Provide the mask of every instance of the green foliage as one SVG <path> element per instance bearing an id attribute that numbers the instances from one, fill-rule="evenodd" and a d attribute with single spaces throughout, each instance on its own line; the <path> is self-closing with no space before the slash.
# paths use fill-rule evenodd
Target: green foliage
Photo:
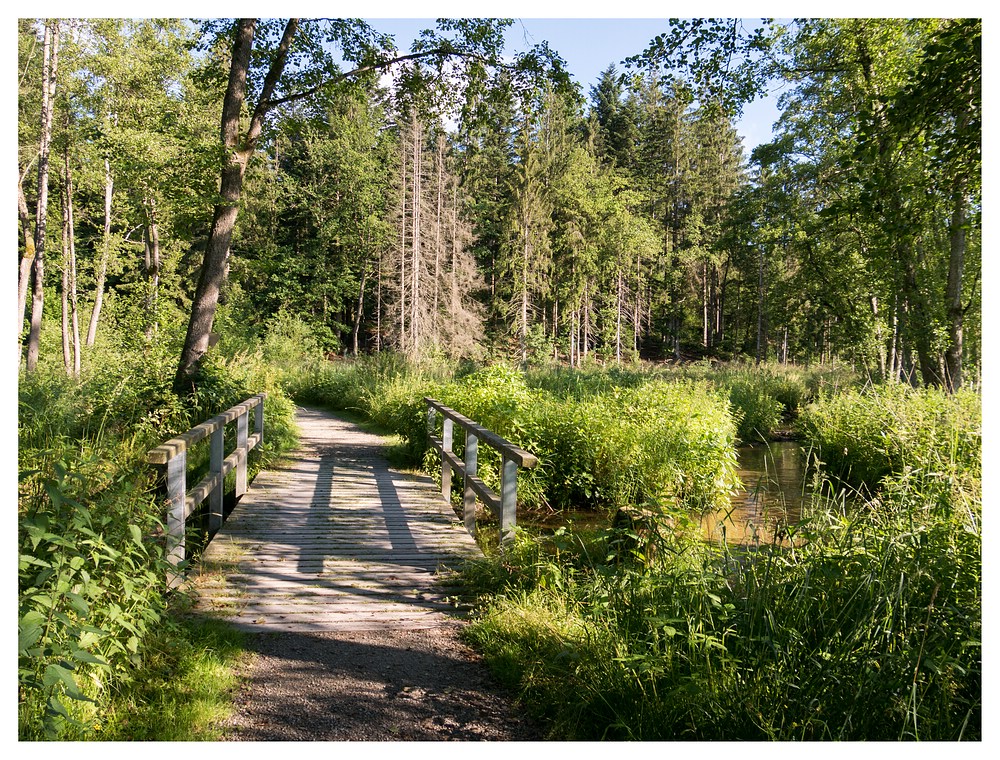
<path id="1" fill-rule="evenodd" d="M 466 634 L 500 678 L 549 729 L 549 738 L 568 740 L 978 740 L 981 736 L 981 539 L 977 520 L 957 520 L 927 507 L 921 493 L 906 482 L 884 491 L 880 500 L 847 515 L 819 510 L 793 530 L 791 546 L 767 546 L 737 554 L 706 543 L 685 528 L 683 515 L 660 515 L 653 530 L 632 525 L 608 528 L 597 542 L 562 528 L 547 536 L 520 535 L 510 550 L 493 554 L 465 571 L 471 589 L 480 592 L 482 607 Z M 623 563 L 615 550 L 625 538 L 644 550 L 641 562 Z"/>
<path id="2" fill-rule="evenodd" d="M 547 382 L 536 372 L 531 378 L 540 385 L 563 386 L 564 397 L 530 388 L 524 372 L 501 362 L 450 381 L 444 368 L 400 365 L 396 358 L 383 358 L 319 365 L 289 382 L 296 399 L 355 412 L 403 438 L 411 461 L 419 462 L 426 448 L 427 420 L 423 398 L 430 395 L 539 457 L 539 467 L 519 475 L 519 500 L 526 508 L 552 507 L 562 509 L 589 507 L 611 509 L 630 504 L 681 502 L 698 509 L 708 509 L 724 503 L 735 484 L 735 428 L 724 398 L 704 382 L 648 380 L 638 388 L 626 389 L 591 374 L 580 379 L 571 374 Z M 489 447 L 479 449 L 480 477 L 495 490 L 499 485 L 499 455 Z M 608 390 L 600 394 L 580 389 L 590 382 Z M 462 454 L 461 435 L 457 435 L 454 450 Z M 580 398 L 570 395 L 574 387 Z"/>
<path id="3" fill-rule="evenodd" d="M 893 475 L 919 480 L 929 489 L 941 485 L 962 487 L 981 478 L 982 417 L 980 396 L 976 391 L 965 390 L 952 394 L 933 389 L 915 389 L 899 383 L 836 394 L 824 394 L 804 409 L 801 420 L 803 430 L 829 471 L 848 483 L 876 485 L 886 476 Z"/>
<path id="4" fill-rule="evenodd" d="M 70 494 L 91 487 L 84 476 L 72 469 L 72 465 L 56 462 L 50 475 L 36 481 L 42 492 L 19 520 L 19 721 L 21 738 L 59 738 L 68 726 L 82 727 L 65 701 L 92 702 L 91 691 L 140 662 L 140 643 L 160 624 L 165 605 L 163 587 L 166 570 L 161 547 L 151 538 L 160 528 L 148 489 L 132 483 L 113 505 L 102 501 L 85 506 Z"/>
<path id="5" fill-rule="evenodd" d="M 196 618 L 174 617 L 169 625 L 155 633 L 145 647 L 142 665 L 129 680 L 118 685 L 113 701 L 96 716 L 91 737 L 106 741 L 217 741 L 223 738 L 221 726 L 232 709 L 232 692 L 238 684 L 237 667 L 246 654 L 245 636 L 224 623 Z"/>
<path id="6" fill-rule="evenodd" d="M 480 596 L 481 608 L 467 635 L 498 675 L 549 728 L 550 738 L 576 740 L 824 740 L 977 739 L 982 735 L 980 401 L 973 391 L 953 394 L 892 385 L 862 391 L 842 386 L 844 374 L 782 377 L 773 369 L 736 368 L 716 374 L 720 388 L 755 388 L 781 410 L 803 408 L 811 438 L 823 452 L 846 445 L 846 461 L 867 467 L 869 497 L 856 494 L 854 507 L 829 511 L 818 494 L 801 522 L 786 527 L 787 543 L 740 550 L 706 544 L 689 511 L 620 510 L 611 525 L 596 533 L 563 528 L 533 536 L 521 531 L 513 544 L 466 569 L 465 580 Z M 629 371 L 612 380 L 609 372 L 574 373 L 533 371 L 530 382 L 584 408 L 588 429 L 604 430 L 600 403 L 611 397 L 655 400 L 665 381 Z M 566 451 L 587 451 L 588 438 L 578 433 Z M 684 374 L 705 378 L 708 372 L 692 366 Z M 642 420 L 641 411 L 629 408 L 629 419 Z M 820 397 L 806 405 L 815 388 Z"/>
<path id="7" fill-rule="evenodd" d="M 261 390 L 268 391 L 264 455 L 251 458 L 251 473 L 292 443 L 292 404 L 282 393 L 276 374 L 256 358 L 245 353 L 213 356 L 205 362 L 194 400 L 180 400 L 169 391 L 173 366 L 167 345 L 153 342 L 131 348 L 105 345 L 90 352 L 83 377 L 78 381 L 43 363 L 35 373 L 20 376 L 18 428 L 20 465 L 18 514 L 19 576 L 19 734 L 22 739 L 99 739 L 111 712 L 122 709 L 120 699 L 156 655 L 157 640 L 170 626 L 166 590 L 167 567 L 163 558 L 162 507 L 156 494 L 153 472 L 144 461 L 149 448 Z M 208 455 L 196 449 L 192 459 Z"/>

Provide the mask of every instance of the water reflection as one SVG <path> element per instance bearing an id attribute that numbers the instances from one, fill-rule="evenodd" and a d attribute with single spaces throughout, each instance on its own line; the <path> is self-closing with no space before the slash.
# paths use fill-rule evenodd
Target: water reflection
<path id="1" fill-rule="evenodd" d="M 803 502 L 810 496 L 806 474 L 807 456 L 798 442 L 772 442 L 741 447 L 738 451 L 739 475 L 744 485 L 742 489 L 732 497 L 730 509 L 705 516 L 703 522 L 706 534 L 710 539 L 727 541 L 732 544 L 744 544 L 782 542 L 782 527 L 800 520 Z"/>

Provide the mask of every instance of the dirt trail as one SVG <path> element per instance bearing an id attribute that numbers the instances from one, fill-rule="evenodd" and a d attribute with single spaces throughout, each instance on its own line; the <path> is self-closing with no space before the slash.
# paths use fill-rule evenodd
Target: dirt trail
<path id="1" fill-rule="evenodd" d="M 444 741 L 531 741 L 543 738 L 539 729 L 521 716 L 509 697 L 499 688 L 478 656 L 456 637 L 460 622 L 434 629 L 308 634 L 291 633 L 251 634 L 255 656 L 245 672 L 245 684 L 235 697 L 236 711 L 227 725 L 228 741 Z"/>

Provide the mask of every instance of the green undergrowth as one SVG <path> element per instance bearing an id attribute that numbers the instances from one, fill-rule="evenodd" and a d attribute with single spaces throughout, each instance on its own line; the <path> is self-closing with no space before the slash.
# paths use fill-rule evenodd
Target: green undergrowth
<path id="1" fill-rule="evenodd" d="M 982 413 L 980 393 L 967 388 L 951 395 L 935 389 L 915 389 L 899 383 L 831 394 L 823 394 L 805 408 L 801 417 L 801 428 L 815 448 L 827 471 L 852 485 L 876 484 L 887 476 L 907 473 L 908 477 L 920 479 L 927 488 L 946 482 L 961 488 L 981 480 Z"/>
<path id="2" fill-rule="evenodd" d="M 211 356 L 204 364 L 193 398 L 179 398 L 170 391 L 174 354 L 168 344 L 94 349 L 80 379 L 68 379 L 60 366 L 45 365 L 19 378 L 18 579 L 18 722 L 20 739 L 103 739 L 119 724 L 137 732 L 140 713 L 152 719 L 155 710 L 143 711 L 140 703 L 153 693 L 154 671 L 165 661 L 180 671 L 207 652 L 212 643 L 199 644 L 175 632 L 172 608 L 181 601 L 180 592 L 167 593 L 163 533 L 164 506 L 145 456 L 150 448 L 258 392 L 267 391 L 264 447 L 250 457 L 250 476 L 285 451 L 295 439 L 291 404 L 268 365 L 249 353 Z M 184 739 L 185 719 L 164 711 L 144 736 L 153 737 L 167 724 L 177 725 L 173 737 Z M 209 454 L 199 443 L 189 463 L 195 476 Z"/>
<path id="3" fill-rule="evenodd" d="M 584 396 L 564 395 L 532 384 L 522 371 L 500 362 L 471 372 L 447 372 L 447 368 L 412 366 L 390 356 L 353 362 L 320 364 L 288 380 L 290 391 L 299 402 L 353 411 L 401 437 L 414 463 L 422 462 L 427 451 L 427 410 L 423 397 L 433 397 L 539 457 L 539 466 L 519 477 L 519 502 L 528 509 L 616 508 L 649 502 L 685 504 L 694 509 L 710 509 L 724 503 L 735 484 L 735 421 L 725 395 L 707 381 L 645 377 L 641 385 L 611 384 Z M 499 454 L 485 446 L 480 447 L 480 477 L 495 490 L 499 484 Z M 455 452 L 463 454 L 461 432 L 455 434 Z"/>
<path id="4" fill-rule="evenodd" d="M 296 399 L 354 411 L 401 436 L 415 459 L 436 470 L 436 458 L 426 454 L 426 396 L 432 396 L 539 456 L 539 467 L 519 475 L 519 507 L 566 515 L 577 507 L 608 516 L 590 527 L 519 531 L 512 545 L 483 541 L 488 557 L 467 567 L 464 580 L 479 605 L 467 635 L 497 674 L 555 739 L 730 740 L 978 740 L 981 736 L 981 489 L 979 396 L 974 390 L 953 395 L 893 387 L 859 390 L 852 372 L 840 366 L 810 369 L 749 365 L 520 370 L 501 363 L 480 369 L 422 368 L 388 357 L 315 366 L 292 381 Z M 736 443 L 799 427 L 814 455 L 815 496 L 800 522 L 785 526 L 781 544 L 735 549 L 705 541 L 699 515 L 725 503 L 733 483 Z M 496 457 L 480 446 L 481 477 L 496 488 Z"/>
<path id="5" fill-rule="evenodd" d="M 855 513 L 817 511 L 793 530 L 794 548 L 771 546 L 736 553 L 700 540 L 679 514 L 639 528 L 634 524 L 583 535 L 562 528 L 553 535 L 519 535 L 514 544 L 467 568 L 465 579 L 481 606 L 466 634 L 504 684 L 514 691 L 530 714 L 547 726 L 550 739 L 576 740 L 978 740 L 981 736 L 981 541 L 977 523 L 957 514 L 936 513 L 904 486 Z"/>
<path id="6" fill-rule="evenodd" d="M 793 424 L 801 409 L 821 392 L 851 387 L 857 382 L 853 371 L 841 365 L 818 366 L 810 368 L 772 363 L 757 365 L 742 363 L 720 364 L 701 362 L 681 365 L 644 365 L 589 367 L 582 370 L 556 366 L 528 371 L 527 380 L 531 387 L 542 389 L 558 397 L 581 400 L 617 389 L 638 389 L 651 382 L 669 380 L 688 380 L 708 383 L 727 396 L 737 427 L 737 437 L 744 442 L 766 440 L 780 432 L 786 432 Z"/>

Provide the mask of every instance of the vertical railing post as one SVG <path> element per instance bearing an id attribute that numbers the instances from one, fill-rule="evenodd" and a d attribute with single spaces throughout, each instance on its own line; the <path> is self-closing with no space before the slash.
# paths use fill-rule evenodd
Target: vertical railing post
<path id="1" fill-rule="evenodd" d="M 223 466 L 225 457 L 224 442 L 225 425 L 221 424 L 211 433 L 209 473 L 216 477 L 216 482 L 210 493 L 209 510 L 209 533 L 215 533 L 222 527 L 224 487 Z"/>
<path id="2" fill-rule="evenodd" d="M 248 436 L 248 410 L 244 410 L 237 418 L 237 440 L 236 445 L 237 457 L 235 491 L 235 497 L 238 499 L 247 492 L 247 466 L 248 454 L 247 450 Z"/>
<path id="3" fill-rule="evenodd" d="M 504 454 L 501 481 L 501 539 L 503 543 L 513 539 L 516 522 L 517 487 L 518 464 Z"/>
<path id="4" fill-rule="evenodd" d="M 264 424 L 264 401 L 262 398 L 255 409 L 255 417 L 254 432 L 259 435 L 258 445 L 263 444 Z"/>
<path id="5" fill-rule="evenodd" d="M 436 418 L 437 410 L 428 403 L 427 406 L 427 434 L 428 438 L 432 438 L 434 436 L 436 429 Z"/>
<path id="6" fill-rule="evenodd" d="M 465 438 L 465 463 L 464 467 L 465 473 L 463 508 L 464 525 L 471 536 L 476 536 L 476 496 L 469 479 L 477 476 L 478 438 L 472 432 L 467 430 Z"/>
<path id="7" fill-rule="evenodd" d="M 185 559 L 186 480 L 186 450 L 182 450 L 166 462 L 166 486 L 168 499 L 166 548 L 167 562 L 176 569 L 168 576 L 168 586 L 172 587 L 177 585 L 184 579 L 179 567 Z"/>
<path id="8" fill-rule="evenodd" d="M 450 463 L 447 458 L 446 453 L 451 453 L 453 444 L 453 420 L 446 416 L 443 419 L 442 444 L 442 472 L 441 481 L 442 495 L 447 503 L 451 504 L 452 476 L 452 468 Z"/>

